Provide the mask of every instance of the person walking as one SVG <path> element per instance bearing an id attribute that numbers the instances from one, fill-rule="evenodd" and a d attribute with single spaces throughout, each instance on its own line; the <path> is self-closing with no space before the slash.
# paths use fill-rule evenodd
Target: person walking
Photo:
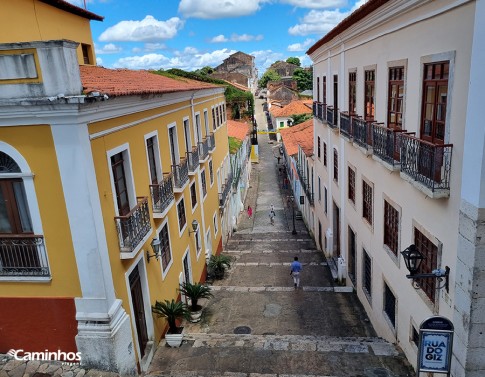
<path id="1" fill-rule="evenodd" d="M 300 273 L 302 269 L 302 265 L 301 264 L 298 260 L 298 257 L 296 256 L 295 255 L 294 260 L 291 264 L 290 274 L 293 278 L 295 290 L 296 289 L 299 287 L 300 281 Z"/>
<path id="2" fill-rule="evenodd" d="M 269 214 L 271 226 L 272 224 L 274 227 L 274 223 L 275 213 L 272 209 Z"/>
<path id="3" fill-rule="evenodd" d="M 252 215 L 253 211 L 251 206 L 248 206 L 247 210 L 248 218 L 251 219 L 252 217 Z"/>

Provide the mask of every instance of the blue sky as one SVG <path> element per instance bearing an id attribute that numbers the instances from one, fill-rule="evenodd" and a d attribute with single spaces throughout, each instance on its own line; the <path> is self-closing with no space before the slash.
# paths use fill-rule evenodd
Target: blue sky
<path id="1" fill-rule="evenodd" d="M 98 63 L 108 68 L 159 69 L 179 68 L 190 71 L 206 66 L 216 67 L 229 55 L 237 51 L 245 52 L 256 57 L 256 63 L 260 76 L 272 62 L 294 56 L 300 57 L 303 66 L 310 66 L 310 60 L 305 54 L 306 50 L 352 11 L 365 2 L 365 0 L 137 0 L 67 0 L 73 4 L 84 7 L 85 2 L 88 10 L 105 17 L 103 22 L 91 21 L 91 25 Z"/>

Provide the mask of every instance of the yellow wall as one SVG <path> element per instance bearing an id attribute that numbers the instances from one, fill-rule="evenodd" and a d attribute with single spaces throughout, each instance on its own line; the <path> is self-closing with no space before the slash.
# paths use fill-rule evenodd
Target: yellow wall
<path id="1" fill-rule="evenodd" d="M 170 151 L 168 140 L 168 125 L 176 121 L 180 156 L 185 157 L 185 142 L 183 128 L 183 117 L 189 117 L 193 141 L 193 122 L 190 101 L 186 100 L 176 104 L 94 123 L 89 125 L 90 135 L 170 111 L 171 113 L 158 118 L 144 121 L 135 126 L 127 128 L 93 139 L 91 144 L 107 239 L 115 289 L 118 297 L 122 299 L 125 310 L 130 314 L 129 299 L 126 283 L 126 273 L 136 259 L 121 260 L 118 238 L 114 220 L 115 212 L 115 201 L 113 196 L 107 152 L 124 144 L 129 144 L 132 171 L 136 196 L 148 197 L 150 213 L 152 209 L 149 187 L 149 174 L 144 135 L 157 130 L 162 168 L 162 172 L 171 172 Z M 199 281 L 205 266 L 205 235 L 201 234 L 203 248 L 197 261 L 194 234 L 188 234 L 192 222 L 195 218 L 201 225 L 201 199 L 199 193 L 200 182 L 197 177 L 189 175 L 189 183 L 183 193 L 175 193 L 175 202 L 166 216 L 168 219 L 173 263 L 164 279 L 162 279 L 161 263 L 152 258 L 147 265 L 147 275 L 150 294 L 150 304 L 154 304 L 156 300 L 169 300 L 178 296 L 179 275 L 183 268 L 182 258 L 188 246 L 190 250 L 192 277 L 195 282 Z M 208 194 L 204 203 L 204 212 L 206 228 L 210 226 L 213 238 L 213 213 L 219 210 L 217 183 L 210 187 L 208 162 L 204 162 Z M 216 170 L 228 150 L 226 125 L 216 130 L 216 150 L 213 156 L 214 172 L 214 180 L 216 180 Z M 201 113 L 201 124 L 203 136 L 205 136 L 203 112 L 205 107 L 208 111 L 211 133 L 212 131 L 211 105 L 225 100 L 221 94 L 207 102 L 195 105 L 194 111 Z M 180 237 L 179 231 L 176 202 L 184 196 L 187 222 L 187 226 Z M 152 232 L 142 250 L 152 252 L 150 242 L 165 219 L 158 219 L 151 216 Z M 190 192 L 190 184 L 195 178 L 197 182 L 197 194 L 198 206 L 192 215 Z M 155 338 L 159 339 L 165 326 L 164 320 L 156 320 L 155 325 Z M 219 231 L 216 238 L 211 241 L 214 254 L 221 238 L 221 228 L 219 219 Z M 196 103 L 204 100 L 199 98 Z"/>
<path id="2" fill-rule="evenodd" d="M 0 0 L 0 23 L 2 32 L 0 34 L 0 43 L 24 42 L 35 41 L 41 41 L 65 39 L 90 45 L 92 53 L 92 62 L 95 64 L 94 44 L 92 40 L 90 25 L 90 20 L 59 9 L 36 0 Z M 83 59 L 80 45 L 77 50 L 79 63 L 83 65 Z"/>
<path id="3" fill-rule="evenodd" d="M 72 242 L 67 213 L 52 135 L 49 125 L 2 127 L 1 140 L 15 148 L 26 160 L 34 176 L 34 182 L 43 230 L 43 234 L 52 278 L 51 282 L 6 282 L 0 281 L 0 296 L 9 297 L 77 297 L 81 296 L 79 280 Z"/>

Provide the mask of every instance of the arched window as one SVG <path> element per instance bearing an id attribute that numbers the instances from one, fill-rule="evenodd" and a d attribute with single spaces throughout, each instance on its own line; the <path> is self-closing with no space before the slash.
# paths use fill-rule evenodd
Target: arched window
<path id="1" fill-rule="evenodd" d="M 21 168 L 17 162 L 4 152 L 0 152 L 0 277 L 17 276 L 50 276 L 43 236 L 34 235 L 33 227 Z"/>

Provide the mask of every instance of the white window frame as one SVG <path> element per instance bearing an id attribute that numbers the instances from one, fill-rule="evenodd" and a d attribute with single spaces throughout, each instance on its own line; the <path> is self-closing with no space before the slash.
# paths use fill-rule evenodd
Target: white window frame
<path id="1" fill-rule="evenodd" d="M 160 156 L 160 148 L 158 135 L 158 131 L 154 131 L 144 135 L 144 142 L 147 161 L 148 174 L 149 178 L 149 182 L 152 182 L 152 178 L 150 170 L 150 163 L 149 161 L 147 145 L 146 144 L 148 139 L 155 137 L 154 149 L 155 153 L 155 165 L 157 173 L 157 177 L 159 177 L 159 181 L 163 179 L 163 173 L 162 162 Z"/>
<path id="2" fill-rule="evenodd" d="M 215 212 L 213 216 L 214 232 L 214 237 L 215 239 L 218 233 L 219 228 L 218 225 L 218 221 L 217 212 Z"/>
<path id="3" fill-rule="evenodd" d="M 123 155 L 124 167 L 126 179 L 128 195 L 129 204 L 131 209 L 135 207 L 137 203 L 136 196 L 134 179 L 133 175 L 131 155 L 130 152 L 129 143 L 126 143 L 107 151 L 107 160 L 110 179 L 111 188 L 113 203 L 114 204 L 115 216 L 119 216 L 119 210 L 116 198 L 116 190 L 114 184 L 114 179 L 112 170 L 111 157 L 117 154 L 122 153 Z"/>
<path id="4" fill-rule="evenodd" d="M 174 122 L 167 125 L 167 138 L 169 146 L 169 151 L 171 158 L 171 163 L 172 161 L 172 157 L 174 157 L 173 160 L 174 160 L 176 165 L 180 164 L 180 159 L 181 159 L 179 146 L 178 135 L 176 124 L 176 122 Z M 170 146 L 170 128 L 174 128 L 175 143 L 174 150 L 176 154 L 176 156 L 172 156 L 172 149 Z"/>
<path id="5" fill-rule="evenodd" d="M 173 264 L 173 259 L 172 244 L 172 238 L 170 235 L 170 225 L 168 222 L 168 218 L 165 218 L 165 219 L 162 223 L 157 229 L 156 233 L 157 235 L 157 240 L 158 238 L 159 240 L 161 231 L 166 224 L 167 228 L 167 233 L 169 236 L 169 243 L 170 257 L 170 261 L 165 270 L 163 269 L 163 265 L 161 256 L 160 255 L 159 261 L 162 274 L 162 280 L 165 280 L 166 275 L 167 275 L 171 268 Z M 178 223 L 177 226 L 178 228 Z"/>
<path id="6" fill-rule="evenodd" d="M 179 236 L 181 236 L 184 232 L 187 227 L 188 219 L 187 215 L 187 211 L 185 205 L 184 195 L 181 195 L 180 199 L 176 202 L 177 221 L 177 227 L 179 230 Z M 180 229 L 180 219 L 179 215 L 178 206 L 181 201 L 184 201 L 185 222 L 185 223 L 182 229 Z"/>
<path id="7" fill-rule="evenodd" d="M 210 181 L 210 187 L 212 188 L 214 184 L 214 169 L 212 157 L 208 162 L 209 175 Z"/>
<path id="8" fill-rule="evenodd" d="M 199 204 L 199 200 L 197 190 L 197 186 L 195 178 L 189 185 L 189 193 L 191 205 L 192 213 L 193 214 L 197 208 Z M 191 187 L 194 186 L 195 186 L 195 190 L 197 201 L 194 207 L 192 200 L 192 196 Z"/>

